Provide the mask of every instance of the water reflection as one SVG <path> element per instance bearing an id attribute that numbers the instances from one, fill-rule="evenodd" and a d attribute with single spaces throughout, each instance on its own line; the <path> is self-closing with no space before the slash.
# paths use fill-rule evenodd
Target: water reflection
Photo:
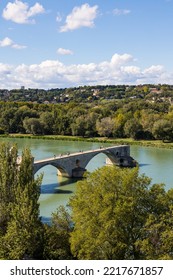
<path id="1" fill-rule="evenodd" d="M 151 165 L 152 164 L 146 163 L 139 163 L 139 167 L 142 167 Z"/>
<path id="2" fill-rule="evenodd" d="M 60 188 L 56 185 L 58 184 L 45 184 L 47 185 L 42 185 L 41 188 L 41 194 L 59 194 L 57 193 L 61 194 L 59 193 L 64 194 L 68 194 L 73 193 L 73 192 L 69 190 L 65 190 L 59 189 Z"/>
<path id="3" fill-rule="evenodd" d="M 69 188 L 71 184 L 75 184 L 78 180 L 77 179 L 73 179 L 67 178 L 65 181 L 64 178 L 60 177 L 61 178 L 58 178 L 59 183 L 47 184 L 42 184 L 41 189 L 41 194 L 61 194 L 59 193 L 64 194 L 70 194 L 74 192 L 71 190 L 67 190 L 63 189 L 64 186 L 65 188 L 68 184 Z M 62 180 L 62 181 L 59 180 L 63 179 Z"/>

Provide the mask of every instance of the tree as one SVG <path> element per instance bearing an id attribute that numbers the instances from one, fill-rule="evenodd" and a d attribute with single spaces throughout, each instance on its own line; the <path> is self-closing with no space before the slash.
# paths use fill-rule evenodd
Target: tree
<path id="1" fill-rule="evenodd" d="M 70 134 L 70 130 L 69 119 L 67 112 L 67 109 L 63 106 L 64 107 L 56 108 L 53 111 L 54 124 L 53 129 L 53 133 L 59 135 L 68 135 Z"/>
<path id="2" fill-rule="evenodd" d="M 17 147 L 15 144 L 12 148 L 9 144 L 1 143 L 0 148 L 0 231 L 1 231 L 3 235 L 6 231 L 7 224 L 10 219 L 10 209 L 9 205 L 14 202 L 14 192 L 16 188 L 18 183 L 17 180 L 18 167 L 17 163 L 17 159 L 18 153 Z"/>
<path id="3" fill-rule="evenodd" d="M 152 130 L 154 123 L 155 122 L 161 118 L 163 116 L 160 114 L 153 111 L 155 110 L 148 109 L 144 109 L 142 110 L 141 111 L 141 115 L 140 122 L 142 125 L 144 131 L 148 131 L 152 133 Z"/>
<path id="4" fill-rule="evenodd" d="M 93 112 L 89 112 L 86 117 L 85 124 L 85 136 L 88 137 L 93 137 L 97 135 L 96 128 L 96 120 L 97 120 L 99 116 L 98 114 Z"/>
<path id="5" fill-rule="evenodd" d="M 121 169 L 117 167 L 105 167 L 99 169 L 91 174 L 87 175 L 85 180 L 79 182 L 76 194 L 71 200 L 70 205 L 72 209 L 72 217 L 74 224 L 74 230 L 71 234 L 71 248 L 73 255 L 79 259 L 139 259 L 143 258 L 143 254 L 136 242 L 142 239 L 142 230 L 145 225 L 150 214 L 154 213 L 156 216 L 168 210 L 168 206 L 165 193 L 162 186 L 157 185 L 150 190 L 149 186 L 151 181 L 148 177 L 138 174 L 138 168 L 130 169 Z"/>
<path id="6" fill-rule="evenodd" d="M 72 231 L 72 224 L 71 217 L 67 210 L 62 206 L 60 206 L 57 210 L 57 212 L 53 213 L 52 216 L 51 226 L 46 224 L 44 226 L 44 249 L 43 258 L 45 259 L 58 260 L 62 260 L 73 259 L 72 253 L 71 252 L 69 238 Z"/>
<path id="7" fill-rule="evenodd" d="M 38 112 L 35 110 L 29 108 L 29 106 L 25 105 L 21 106 L 20 106 L 18 110 L 16 112 L 14 117 L 14 121 L 16 124 L 16 128 L 17 126 L 16 132 L 24 133 L 25 131 L 25 129 L 23 127 L 23 120 L 26 118 L 38 118 L 39 116 Z"/>
<path id="8" fill-rule="evenodd" d="M 43 134 L 43 125 L 41 121 L 37 118 L 25 118 L 23 122 L 23 126 L 28 134 L 29 133 L 30 133 L 34 135 L 39 135 Z"/>
<path id="9" fill-rule="evenodd" d="M 71 239 L 72 251 L 75 256 L 80 259 L 123 259 L 128 257 L 133 258 L 135 254 L 134 248 L 129 249 L 130 243 L 133 248 L 135 236 L 137 237 L 142 223 L 145 216 L 141 211 L 144 207 L 142 199 L 146 198 L 147 192 L 145 189 L 149 182 L 147 178 L 138 179 L 138 174 L 136 169 L 123 171 L 115 166 L 114 168 L 106 167 L 100 169 L 92 174 L 87 176 L 86 180 L 79 183 L 76 195 L 71 201 L 72 213 L 73 213 L 72 217 L 75 225 Z M 138 215 L 134 212 L 139 206 Z M 140 180 L 141 188 L 137 187 Z M 139 205 L 139 199 L 141 200 Z"/>
<path id="10" fill-rule="evenodd" d="M 114 126 L 114 122 L 112 118 L 108 117 L 104 117 L 106 118 L 103 118 L 99 121 L 98 119 L 96 123 L 96 128 L 99 135 L 101 136 L 110 137 L 113 133 Z"/>
<path id="11" fill-rule="evenodd" d="M 1 112 L 0 124 L 1 122 L 1 127 L 4 131 L 8 133 L 12 133 L 16 132 L 17 123 L 16 123 L 14 119 L 16 111 L 17 110 L 16 107 L 12 107 L 14 108 L 10 108 L 3 110 L 2 114 Z"/>
<path id="12" fill-rule="evenodd" d="M 172 190 L 168 192 L 168 196 L 167 197 L 170 203 L 170 205 L 167 211 L 160 213 L 160 215 L 150 214 L 142 231 L 142 238 L 136 242 L 136 246 L 140 249 L 141 253 L 143 256 L 143 258 L 152 260 L 154 259 L 159 260 L 172 260 L 173 258 L 173 230 L 172 232 L 173 224 L 173 205 L 172 207 L 173 201 L 172 202 L 173 196 L 173 192 Z M 169 192 L 172 193 L 170 199 L 169 195 Z"/>
<path id="13" fill-rule="evenodd" d="M 116 117 L 114 119 L 115 124 L 114 125 L 114 131 L 113 133 L 114 137 L 124 137 L 124 127 L 125 123 L 127 120 L 127 119 L 126 115 L 122 113 L 118 113 Z"/>
<path id="14" fill-rule="evenodd" d="M 157 139 L 159 139 L 165 141 L 165 140 L 172 141 L 173 139 L 173 126 L 172 121 L 163 119 L 159 119 L 161 120 L 156 121 L 153 126 L 153 136 Z"/>
<path id="15" fill-rule="evenodd" d="M 124 132 L 127 137 L 131 137 L 135 139 L 137 138 L 137 136 L 136 138 L 137 134 L 139 134 L 139 131 L 142 131 L 142 126 L 139 122 L 139 121 L 134 118 L 129 120 L 128 120 L 125 125 L 124 128 Z"/>
<path id="16" fill-rule="evenodd" d="M 71 125 L 72 135 L 84 136 L 89 137 L 96 136 L 96 121 L 98 117 L 98 114 L 93 112 L 88 112 L 90 113 L 79 116 L 74 120 L 72 121 Z"/>
<path id="17" fill-rule="evenodd" d="M 54 121 L 53 114 L 49 112 L 43 112 L 40 116 L 40 120 L 42 124 L 44 132 L 44 134 L 53 134 L 53 129 Z"/>
<path id="18" fill-rule="evenodd" d="M 0 252 L 1 258 L 8 259 L 39 259 L 42 255 L 42 225 L 39 216 L 39 205 L 38 201 L 40 193 L 41 177 L 34 179 L 33 172 L 33 159 L 29 150 L 25 149 L 22 154 L 20 165 L 18 165 L 17 154 L 17 149 L 15 146 L 10 148 L 10 146 L 3 144 L 3 159 L 1 159 L 5 165 L 4 172 L 0 173 L 1 184 L 1 188 L 5 191 L 1 201 L 5 201 L 5 206 L 6 210 L 3 215 L 3 221 L 1 217 L 1 223 L 3 222 L 4 227 L 1 233 L 0 244 Z M 8 163 L 12 169 L 7 174 L 8 167 Z"/>
<path id="19" fill-rule="evenodd" d="M 85 118 L 86 116 L 84 115 L 82 115 L 78 117 L 74 120 L 76 121 L 73 121 L 71 125 L 72 135 L 75 136 L 83 136 L 84 138 L 85 134 L 85 126 L 86 122 Z"/>

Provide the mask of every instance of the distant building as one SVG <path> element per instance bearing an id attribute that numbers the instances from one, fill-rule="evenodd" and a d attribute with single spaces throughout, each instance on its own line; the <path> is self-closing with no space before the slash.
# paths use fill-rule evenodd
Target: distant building
<path id="1" fill-rule="evenodd" d="M 93 91 L 93 96 L 95 96 L 99 95 L 99 89 L 91 89 L 92 93 Z"/>
<path id="2" fill-rule="evenodd" d="M 160 90 L 156 88 L 150 88 L 150 93 L 153 93 L 158 94 L 162 93 L 162 90 Z"/>

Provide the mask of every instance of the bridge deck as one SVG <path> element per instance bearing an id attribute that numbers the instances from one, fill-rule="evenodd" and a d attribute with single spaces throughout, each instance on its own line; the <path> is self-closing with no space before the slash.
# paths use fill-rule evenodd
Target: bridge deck
<path id="1" fill-rule="evenodd" d="M 119 145 L 119 146 L 103 147 L 101 146 L 100 148 L 92 150 L 82 151 L 72 153 L 68 153 L 64 154 L 63 153 L 60 155 L 56 155 L 50 158 L 43 159 L 34 161 L 34 164 L 42 163 L 44 162 L 51 161 L 59 159 L 67 158 L 71 158 L 78 155 L 85 154 L 93 153 L 98 152 L 100 153 L 100 151 L 106 151 L 112 149 L 123 147 L 129 146 L 127 145 Z"/>

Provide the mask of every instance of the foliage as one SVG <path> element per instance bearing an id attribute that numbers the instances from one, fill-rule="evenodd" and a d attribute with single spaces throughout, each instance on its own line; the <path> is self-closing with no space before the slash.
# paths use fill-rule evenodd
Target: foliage
<path id="1" fill-rule="evenodd" d="M 135 119 L 131 119 L 127 121 L 124 127 L 124 131 L 126 136 L 129 137 L 136 139 L 137 139 L 137 134 L 142 131 L 142 126 L 139 122 L 139 121 Z"/>
<path id="2" fill-rule="evenodd" d="M 33 171 L 33 159 L 29 150 L 25 149 L 22 154 L 20 165 L 19 164 L 18 152 L 16 146 L 11 146 L 8 144 L 2 144 L 0 147 L 1 158 L 0 156 L 0 178 L 1 200 L 0 198 L 1 215 L 0 226 L 1 226 L 0 249 L 0 256 L 4 259 L 31 259 L 39 258 L 42 254 L 42 225 L 39 218 L 39 208 L 38 199 L 40 194 L 41 176 L 34 180 Z"/>
<path id="3" fill-rule="evenodd" d="M 150 214 L 144 227 L 142 231 L 142 239 L 137 241 L 136 244 L 140 250 L 140 251 L 144 258 L 152 260 L 152 259 L 159 260 L 172 260 L 173 258 L 173 230 L 172 232 L 173 224 L 173 206 L 171 205 L 165 212 L 158 215 Z"/>
<path id="4" fill-rule="evenodd" d="M 43 126 L 41 122 L 38 118 L 25 118 L 23 122 L 23 126 L 27 133 L 30 133 L 34 135 L 39 135 L 43 134 Z"/>
<path id="5" fill-rule="evenodd" d="M 56 260 L 69 259 L 73 259 L 71 252 L 69 240 L 70 234 L 72 230 L 72 223 L 70 214 L 67 211 L 63 206 L 60 206 L 55 213 L 52 214 L 52 218 L 51 225 L 44 225 L 44 249 L 43 258 L 46 259 Z"/>
<path id="6" fill-rule="evenodd" d="M 17 162 L 18 151 L 16 146 L 11 147 L 9 144 L 2 143 L 0 146 L 0 229 L 3 234 L 6 230 L 6 227 L 8 222 L 10 219 L 10 203 L 13 203 L 15 199 L 15 195 L 14 193 L 18 183 L 17 178 L 18 167 Z"/>
<path id="7" fill-rule="evenodd" d="M 153 134 L 155 138 L 160 139 L 164 141 L 166 140 L 171 141 L 173 140 L 173 125 L 171 120 L 166 120 L 162 119 L 157 121 L 156 121 L 153 126 Z"/>
<path id="8" fill-rule="evenodd" d="M 114 127 L 114 121 L 109 117 L 104 117 L 106 118 L 102 118 L 99 122 L 99 119 L 96 123 L 96 128 L 98 132 L 98 133 L 100 136 L 104 136 L 108 137 L 112 136 Z"/>
<path id="9" fill-rule="evenodd" d="M 87 175 L 86 179 L 78 183 L 77 193 L 71 200 L 70 204 L 72 208 L 72 218 L 74 222 L 74 230 L 71 234 L 71 246 L 72 252 L 76 258 L 81 259 L 146 259 L 150 258 L 146 251 L 145 244 L 140 245 L 144 238 L 144 232 L 151 215 L 158 217 L 161 215 L 166 218 L 166 214 L 172 204 L 172 198 L 169 197 L 161 185 L 155 185 L 150 188 L 150 179 L 143 175 L 138 175 L 138 169 L 120 169 L 117 167 L 105 167 Z M 150 230 L 146 231 L 150 236 Z"/>
<path id="10" fill-rule="evenodd" d="M 60 207 L 52 216 L 52 222 L 51 226 L 45 225 L 42 224 L 39 216 L 39 205 L 38 201 L 40 194 L 40 188 L 42 176 L 38 177 L 34 180 L 33 171 L 33 157 L 28 149 L 23 150 L 21 158 L 18 157 L 18 151 L 16 146 L 12 146 L 9 144 L 2 143 L 0 147 L 0 211 L 0 259 L 11 259 L 15 260 L 28 259 L 73 259 L 70 248 L 69 237 L 72 227 L 71 217 L 64 207 Z"/>
<path id="11" fill-rule="evenodd" d="M 71 135 L 85 137 L 95 137 L 100 136 L 109 137 L 124 138 L 131 137 L 135 139 L 160 139 L 172 141 L 172 127 L 170 124 L 172 121 L 171 103 L 173 99 L 173 87 L 167 85 L 159 86 L 148 85 L 134 86 L 116 85 L 101 86 L 90 86 L 74 88 L 45 90 L 35 89 L 28 89 L 6 91 L 0 90 L 0 106 L 0 113 L 1 133 L 29 133 L 35 135 Z M 162 125 L 156 122 L 161 121 L 167 122 L 166 129 Z"/>

